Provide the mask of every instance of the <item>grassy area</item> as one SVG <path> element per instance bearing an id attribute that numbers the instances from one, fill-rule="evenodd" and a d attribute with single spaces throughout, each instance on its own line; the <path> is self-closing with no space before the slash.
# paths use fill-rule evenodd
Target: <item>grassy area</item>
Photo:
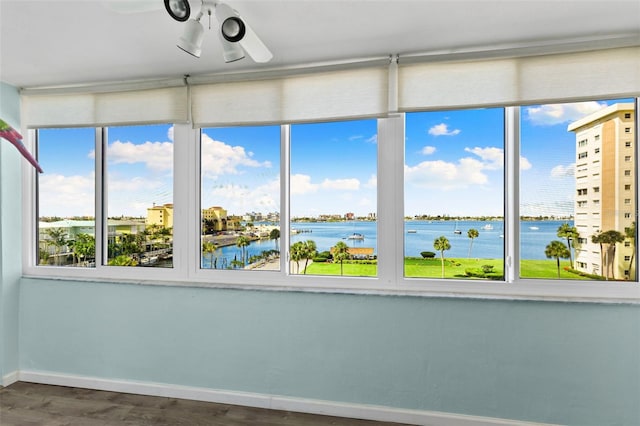
<path id="1" fill-rule="evenodd" d="M 467 269 L 481 270 L 484 265 L 493 266 L 493 271 L 491 275 L 500 280 L 504 275 L 502 259 L 474 259 L 458 258 L 456 259 L 445 259 L 445 278 L 454 279 L 473 279 L 464 274 Z M 405 258 L 405 277 L 440 278 L 442 273 L 440 259 Z M 552 260 L 521 260 L 521 278 L 558 279 L 556 261 Z M 343 276 L 375 276 L 377 272 L 377 264 L 343 263 Z M 314 275 L 340 275 L 340 263 L 314 263 L 307 268 L 307 274 Z M 583 280 L 588 279 L 566 271 L 562 268 L 569 266 L 569 260 L 561 261 L 560 279 Z"/>

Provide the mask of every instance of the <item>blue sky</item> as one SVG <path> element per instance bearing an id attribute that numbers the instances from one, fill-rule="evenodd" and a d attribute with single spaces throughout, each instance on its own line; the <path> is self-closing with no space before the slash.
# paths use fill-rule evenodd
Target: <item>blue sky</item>
<path id="1" fill-rule="evenodd" d="M 504 171 L 503 109 L 494 109 L 414 113 L 407 113 L 405 152 L 405 215 L 502 215 Z M 377 152 L 376 120 L 292 125 L 291 131 L 291 216 L 312 216 L 353 212 L 360 216 L 376 212 Z M 280 126 L 249 127 L 204 129 L 202 137 L 202 207 L 221 206 L 231 214 L 279 212 Z M 566 130 L 569 123 L 614 102 L 587 102 L 576 104 L 552 105 L 523 107 L 521 114 L 521 213 L 528 215 L 549 214 L 562 215 L 571 213 L 575 187 L 573 176 L 575 156 L 575 136 Z M 108 128 L 108 158 L 109 216 L 145 216 L 147 206 L 173 202 L 172 170 L 173 128 L 170 124 Z M 93 215 L 94 149 L 94 129 L 43 129 L 40 135 L 39 160 L 45 172 L 40 177 L 40 215 L 45 216 Z"/>

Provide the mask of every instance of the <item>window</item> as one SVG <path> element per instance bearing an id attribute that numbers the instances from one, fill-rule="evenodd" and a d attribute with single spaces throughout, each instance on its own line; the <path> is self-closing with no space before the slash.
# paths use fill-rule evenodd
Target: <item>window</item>
<path id="1" fill-rule="evenodd" d="M 405 195 L 404 252 L 405 259 L 404 272 L 406 277 L 474 279 L 504 279 L 504 109 L 493 109 L 411 113 L 406 116 L 404 191 Z"/>
<path id="2" fill-rule="evenodd" d="M 524 297 L 546 295 L 550 288 L 558 288 L 558 297 L 580 293 L 562 281 L 636 281 L 635 255 L 635 157 L 613 131 L 604 133 L 597 147 L 600 162 L 577 162 L 581 141 L 593 141 L 612 111 L 636 110 L 633 103 L 624 99 L 582 103 L 499 108 L 413 111 L 382 118 L 226 127 L 160 124 L 84 128 L 40 129 L 35 132 L 39 158 L 46 172 L 38 176 L 35 202 L 38 227 L 32 226 L 35 259 L 26 270 L 27 275 L 218 285 L 268 286 L 294 288 L 454 293 Z M 614 253 L 607 240 L 616 237 L 615 253 L 603 265 L 601 249 Z"/>
<path id="3" fill-rule="evenodd" d="M 201 237 L 200 242 L 200 267 L 204 269 L 242 269 L 271 271 L 280 269 L 280 126 L 260 126 L 258 127 L 206 128 L 201 131 L 200 210 Z"/>
<path id="4" fill-rule="evenodd" d="M 108 240 L 107 265 L 115 266 L 173 267 L 173 221 L 174 217 L 173 198 L 173 127 L 169 125 L 111 127 L 104 130 L 107 134 L 106 157 L 107 233 Z"/>
<path id="5" fill-rule="evenodd" d="M 37 204 L 38 232 L 38 246 L 37 265 L 63 267 L 95 267 L 95 130 L 91 128 L 62 129 L 41 129 L 37 131 L 38 161 L 44 171 L 38 178 L 38 200 Z"/>
<path id="6" fill-rule="evenodd" d="M 524 108 L 521 124 L 521 154 L 531 165 L 530 169 L 520 168 L 521 195 L 520 210 L 522 223 L 521 230 L 520 275 L 525 278 L 566 279 L 576 280 L 595 279 L 599 277 L 588 276 L 596 270 L 606 272 L 606 278 L 624 279 L 622 258 L 628 253 L 618 253 L 615 259 L 609 258 L 606 267 L 600 268 L 600 247 L 610 245 L 611 238 L 625 239 L 624 227 L 630 225 L 631 218 L 611 206 L 622 201 L 626 205 L 633 203 L 630 198 L 619 199 L 617 177 L 621 166 L 612 159 L 620 156 L 620 143 L 615 136 L 600 137 L 601 128 L 617 121 L 620 111 L 636 109 L 632 101 L 622 99 L 605 101 L 533 106 Z M 601 144 L 594 152 L 603 154 L 602 162 L 581 165 L 585 172 L 592 175 L 593 193 L 603 193 L 607 199 L 593 199 L 591 204 L 584 198 L 589 196 L 588 188 L 577 186 L 582 180 L 575 173 L 574 158 L 582 159 L 587 157 L 587 151 L 578 151 L 591 136 Z M 542 259 L 555 259 L 558 263 L 557 271 L 544 272 L 538 268 Z M 524 194 L 537 194 L 537 202 L 524 203 Z M 535 242 L 535 250 L 529 253 L 524 246 L 530 241 Z M 631 176 L 631 169 L 625 169 L 624 176 Z M 623 160 L 630 162 L 633 157 L 626 155 Z M 572 194 L 581 199 L 572 202 Z M 585 265 L 599 265 L 590 270 Z M 573 210 L 580 207 L 580 212 Z"/>
<path id="7" fill-rule="evenodd" d="M 374 277 L 377 273 L 377 120 L 359 120 L 354 121 L 296 124 L 291 126 L 290 215 L 291 213 L 289 261 L 290 273 L 297 274 Z"/>
<path id="8" fill-rule="evenodd" d="M 630 141 L 626 141 L 625 143 L 625 147 L 629 148 L 632 147 L 632 143 Z"/>
<path id="9" fill-rule="evenodd" d="M 594 150 L 594 154 L 599 154 L 600 152 L 600 148 L 595 148 Z"/>

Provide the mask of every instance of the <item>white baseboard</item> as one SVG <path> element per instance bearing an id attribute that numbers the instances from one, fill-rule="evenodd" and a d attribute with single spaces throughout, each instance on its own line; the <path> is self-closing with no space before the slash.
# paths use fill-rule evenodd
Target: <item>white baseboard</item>
<path id="1" fill-rule="evenodd" d="M 202 401 L 315 414 L 420 425 L 441 426 L 552 426 L 548 424 L 430 411 L 405 409 L 381 406 L 338 402 L 254 393 L 221 390 L 148 382 L 109 379 L 45 372 L 23 370 L 4 377 L 10 380 L 14 377 L 20 381 L 110 391 Z"/>
<path id="2" fill-rule="evenodd" d="M 5 387 L 10 385 L 18 381 L 20 379 L 18 378 L 19 374 L 18 371 L 14 371 L 3 376 L 1 381 L 0 386 Z"/>

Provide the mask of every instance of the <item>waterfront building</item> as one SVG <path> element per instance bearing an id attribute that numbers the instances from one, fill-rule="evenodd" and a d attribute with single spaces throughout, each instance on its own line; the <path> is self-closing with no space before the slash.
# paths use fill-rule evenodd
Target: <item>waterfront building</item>
<path id="1" fill-rule="evenodd" d="M 606 270 L 602 265 L 600 246 L 591 241 L 593 235 L 611 230 L 615 230 L 625 235 L 625 230 L 631 227 L 635 220 L 636 202 L 636 183 L 634 135 L 635 130 L 634 103 L 618 103 L 600 110 L 570 124 L 568 130 L 575 133 L 576 141 L 576 155 L 575 178 L 576 185 L 575 210 L 575 226 L 581 236 L 576 243 L 576 255 L 575 268 L 588 273 L 601 274 Z M 605 265 L 613 265 L 613 278 L 635 278 L 636 265 L 631 265 L 634 242 L 628 239 L 614 247 L 605 244 L 603 256 Z"/>
<path id="2" fill-rule="evenodd" d="M 156 225 L 161 226 L 167 228 L 173 228 L 173 204 L 164 204 L 157 207 L 154 203 L 153 207 L 147 208 L 147 212 L 146 225 Z"/>
<path id="3" fill-rule="evenodd" d="M 206 209 L 202 209 L 202 216 L 203 226 L 205 226 L 211 231 L 227 231 L 227 224 L 228 220 L 227 215 L 227 211 L 221 207 L 217 206 L 213 206 Z"/>

